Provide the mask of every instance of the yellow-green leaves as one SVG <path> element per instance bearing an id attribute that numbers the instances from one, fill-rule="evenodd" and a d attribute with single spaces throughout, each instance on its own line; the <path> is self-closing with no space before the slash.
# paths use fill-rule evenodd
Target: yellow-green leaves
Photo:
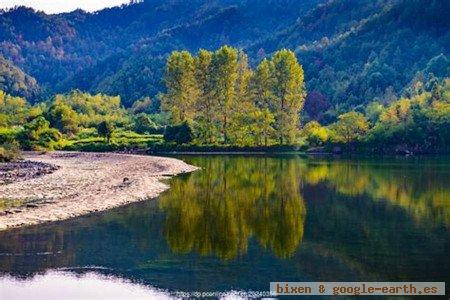
<path id="1" fill-rule="evenodd" d="M 163 109 L 171 113 L 173 123 L 177 124 L 185 121 L 194 121 L 196 140 L 199 144 L 221 144 L 248 146 L 279 143 L 294 143 L 298 128 L 300 110 L 302 109 L 305 95 L 303 70 L 292 51 L 286 50 L 277 51 L 271 60 L 264 59 L 254 71 L 250 68 L 247 56 L 243 51 L 228 46 L 224 46 L 214 52 L 201 49 L 196 57 L 185 51 L 172 53 L 167 61 L 165 82 L 168 92 L 161 97 Z"/>
<path id="2" fill-rule="evenodd" d="M 272 59 L 274 84 L 273 87 L 274 101 L 276 105 L 276 123 L 275 127 L 280 144 L 293 142 L 299 125 L 299 112 L 303 107 L 305 94 L 304 85 L 304 73 L 293 52 L 285 49 L 275 53 Z"/>
<path id="3" fill-rule="evenodd" d="M 195 104 L 199 95 L 198 85 L 195 79 L 195 68 L 194 59 L 190 53 L 186 51 L 175 51 L 169 56 L 166 67 L 165 80 L 167 89 L 167 93 L 162 96 L 161 103 L 163 109 L 171 112 L 171 116 L 173 123 L 177 124 L 188 120 L 192 120 L 195 112 Z"/>
<path id="4" fill-rule="evenodd" d="M 338 121 L 330 126 L 333 133 L 333 141 L 340 142 L 349 143 L 360 138 L 366 134 L 369 129 L 369 124 L 362 113 L 352 111 L 347 113 L 340 115 Z"/>

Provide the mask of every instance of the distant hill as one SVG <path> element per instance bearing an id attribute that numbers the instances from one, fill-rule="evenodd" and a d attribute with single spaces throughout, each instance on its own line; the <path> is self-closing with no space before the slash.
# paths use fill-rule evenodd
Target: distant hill
<path id="1" fill-rule="evenodd" d="M 337 0 L 315 9 L 302 21 L 265 42 L 271 48 L 285 47 L 295 49 L 309 77 L 307 89 L 317 91 L 327 95 L 332 103 L 342 105 L 346 108 L 369 102 L 376 98 L 382 101 L 388 101 L 392 94 L 399 94 L 418 72 L 426 78 L 433 75 L 441 78 L 450 76 L 450 19 L 447 15 L 450 11 L 450 1 L 411 0 L 391 1 Z M 322 37 L 311 42 L 311 36 L 318 36 L 322 31 Z M 259 47 L 265 47 L 264 43 Z"/>
<path id="2" fill-rule="evenodd" d="M 19 68 L 9 61 L 4 58 L 0 56 L 0 90 L 1 90 L 9 94 L 25 97 L 32 100 L 37 100 L 41 93 L 40 87 L 35 79 L 31 76 L 25 73 Z"/>
<path id="3" fill-rule="evenodd" d="M 149 0 L 89 14 L 80 10 L 70 13 L 49 15 L 22 7 L 0 13 L 0 54 L 35 78 L 41 86 L 51 92 L 65 91 L 76 88 L 88 91 L 121 95 L 125 105 L 130 106 L 137 99 L 147 96 L 153 96 L 163 89 L 161 81 L 166 55 L 176 49 L 198 50 L 199 48 L 214 49 L 224 44 L 245 48 L 251 55 L 251 61 L 255 63 L 278 48 L 289 48 L 295 50 L 305 69 L 308 90 L 322 94 L 332 105 L 342 109 L 367 103 L 375 98 L 383 100 L 394 94 L 399 94 L 418 72 L 432 73 L 436 76 L 449 76 L 449 1 L 443 0 L 254 0 L 190 1 L 174 0 Z"/>

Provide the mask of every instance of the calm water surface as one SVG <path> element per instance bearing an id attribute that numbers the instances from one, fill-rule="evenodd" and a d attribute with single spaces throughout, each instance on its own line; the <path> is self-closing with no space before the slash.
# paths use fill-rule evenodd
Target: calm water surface
<path id="1" fill-rule="evenodd" d="M 45 291 L 60 288 L 66 293 L 95 296 L 95 286 L 114 291 L 115 298 L 122 295 L 163 297 L 177 292 L 208 291 L 224 292 L 237 291 L 268 291 L 270 281 L 445 281 L 450 284 L 450 158 L 417 159 L 337 160 L 304 158 L 293 155 L 277 156 L 185 156 L 180 158 L 203 169 L 192 174 L 180 176 L 170 181 L 171 189 L 156 199 L 72 220 L 0 233 L 0 296 L 48 296 Z"/>

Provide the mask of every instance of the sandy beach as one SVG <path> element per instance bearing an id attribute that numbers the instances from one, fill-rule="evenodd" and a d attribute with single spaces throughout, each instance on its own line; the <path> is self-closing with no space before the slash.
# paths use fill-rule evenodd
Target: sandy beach
<path id="1" fill-rule="evenodd" d="M 30 164 L 35 164 L 42 168 L 42 166 L 52 166 L 51 171 L 36 171 L 29 177 L 25 176 L 5 184 L 0 185 L 0 199 L 4 201 L 23 201 L 23 205 L 0 212 L 0 230 L 16 227 L 36 224 L 66 219 L 98 211 L 105 210 L 133 202 L 145 200 L 157 196 L 162 192 L 170 187 L 161 180 L 178 174 L 195 171 L 197 168 L 177 159 L 161 157 L 105 153 L 54 152 L 49 154 L 25 153 L 24 158 Z"/>

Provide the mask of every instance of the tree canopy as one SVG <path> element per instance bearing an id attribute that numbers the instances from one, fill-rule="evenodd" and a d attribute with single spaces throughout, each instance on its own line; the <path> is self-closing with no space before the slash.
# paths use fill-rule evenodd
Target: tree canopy
<path id="1" fill-rule="evenodd" d="M 172 122 L 176 124 L 186 121 L 193 122 L 195 139 L 200 144 L 211 144 L 218 143 L 244 146 L 295 143 L 299 127 L 299 115 L 303 105 L 305 93 L 303 70 L 292 51 L 286 50 L 279 50 L 270 60 L 266 59 L 254 71 L 250 68 L 246 54 L 242 51 L 228 46 L 224 46 L 213 53 L 202 49 L 195 58 L 186 51 L 180 52 L 175 51 L 168 58 L 166 69 L 166 77 L 167 92 L 161 96 L 162 108 L 170 113 Z"/>

